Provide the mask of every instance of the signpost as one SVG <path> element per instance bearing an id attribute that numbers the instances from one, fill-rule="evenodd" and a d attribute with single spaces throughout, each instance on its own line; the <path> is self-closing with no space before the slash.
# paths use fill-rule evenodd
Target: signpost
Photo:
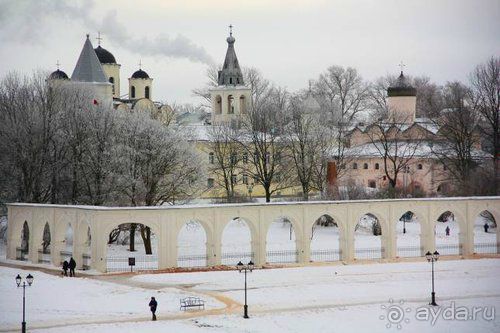
<path id="1" fill-rule="evenodd" d="M 128 259 L 128 263 L 130 267 L 131 271 L 132 273 L 133 271 L 133 266 L 135 266 L 135 257 L 129 257 Z"/>

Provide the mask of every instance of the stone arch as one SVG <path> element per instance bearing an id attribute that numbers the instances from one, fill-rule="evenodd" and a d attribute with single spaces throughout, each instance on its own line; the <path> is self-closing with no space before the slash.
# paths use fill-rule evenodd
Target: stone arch
<path id="1" fill-rule="evenodd" d="M 176 232 L 177 262 L 177 267 L 203 267 L 208 265 L 209 261 L 209 257 L 211 236 L 211 229 L 207 223 L 199 219 L 193 218 L 194 219 L 189 219 L 180 224 Z"/>
<path id="2" fill-rule="evenodd" d="M 416 212 L 410 208 L 401 215 L 397 214 L 396 226 L 395 230 L 396 232 L 396 255 L 399 257 L 419 257 L 425 254 L 424 248 L 423 225 L 420 219 L 422 218 L 422 214 Z"/>
<path id="3" fill-rule="evenodd" d="M 310 261 L 318 261 L 322 262 L 333 261 L 337 261 L 342 259 L 341 246 L 342 233 L 343 227 L 339 221 L 331 213 L 326 213 L 321 215 L 312 222 L 312 224 L 308 221 L 307 227 L 311 228 L 310 251 Z"/>
<path id="4" fill-rule="evenodd" d="M 247 110 L 246 109 L 246 97 L 243 95 L 242 94 L 239 98 L 239 106 L 240 114 L 246 114 Z"/>
<path id="5" fill-rule="evenodd" d="M 478 214 L 474 216 L 473 236 L 474 238 L 474 253 L 498 254 L 500 249 L 498 237 L 498 224 L 500 221 L 495 218 L 494 214 L 487 209 L 485 209 Z"/>
<path id="6" fill-rule="evenodd" d="M 227 100 L 227 114 L 233 114 L 235 113 L 234 106 L 234 99 L 233 95 L 228 95 Z"/>
<path id="7" fill-rule="evenodd" d="M 388 228 L 379 214 L 369 211 L 359 215 L 354 226 L 354 259 L 380 259 L 385 257 L 385 246 L 383 237 L 386 237 L 388 232 Z M 374 226 L 378 224 L 378 227 Z M 377 235 L 373 234 L 377 232 Z"/>
<path id="8" fill-rule="evenodd" d="M 240 261 L 244 262 L 255 261 L 255 253 L 252 245 L 256 240 L 255 232 L 252 225 L 249 220 L 243 217 L 236 217 L 224 222 L 221 229 L 221 263 L 224 265 L 234 266 Z"/>
<path id="9" fill-rule="evenodd" d="M 467 222 L 463 219 L 463 215 L 459 213 L 455 208 L 450 210 L 441 211 L 438 216 L 434 218 L 434 224 L 433 222 L 434 230 L 435 244 L 436 250 L 442 255 L 458 255 L 462 254 L 463 242 L 462 230 L 467 230 L 461 225 Z M 447 235 L 446 227 L 449 227 L 449 235 Z"/>
<path id="10" fill-rule="evenodd" d="M 50 227 L 48 222 L 46 222 L 43 229 L 42 238 L 42 253 L 45 254 L 50 254 L 51 234 Z"/>
<path id="11" fill-rule="evenodd" d="M 216 95 L 215 98 L 215 114 L 221 114 L 222 112 L 222 99 L 221 95 Z"/>
<path id="12" fill-rule="evenodd" d="M 130 271 L 130 267 L 128 264 L 128 258 L 131 257 L 135 258 L 135 263 L 134 270 L 153 270 L 158 269 L 158 251 L 159 247 L 157 237 L 159 237 L 159 227 L 154 223 L 149 223 L 148 221 L 133 220 L 122 222 L 108 223 L 104 229 L 104 250 L 103 257 L 106 258 L 106 271 L 111 272 Z M 135 252 L 129 252 L 130 245 L 126 242 L 130 235 L 130 230 L 121 231 L 117 244 L 108 244 L 109 236 L 112 231 L 122 227 L 126 227 L 131 224 L 135 224 L 137 226 L 135 234 Z M 141 236 L 137 235 L 140 233 L 140 225 L 150 228 L 151 254 L 146 254 L 144 245 Z M 93 230 L 90 227 L 91 236 Z M 120 240 L 125 242 L 120 244 Z M 89 228 L 87 228 L 87 233 Z"/>
<path id="13" fill-rule="evenodd" d="M 271 263 L 294 263 L 298 261 L 298 252 L 302 234 L 301 231 L 301 227 L 293 218 L 288 215 L 280 215 L 275 216 L 272 220 L 266 221 L 265 234 L 264 232 L 266 243 L 266 262 Z"/>

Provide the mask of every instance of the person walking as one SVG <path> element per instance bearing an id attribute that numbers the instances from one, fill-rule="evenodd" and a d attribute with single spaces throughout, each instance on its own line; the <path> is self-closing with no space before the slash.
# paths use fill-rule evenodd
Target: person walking
<path id="1" fill-rule="evenodd" d="M 68 276 L 68 273 L 67 273 L 69 266 L 68 262 L 65 260 L 63 263 L 62 267 L 63 271 L 63 275 L 66 276 Z"/>
<path id="2" fill-rule="evenodd" d="M 488 233 L 489 226 L 486 222 L 484 225 L 484 229 L 485 233 Z"/>
<path id="3" fill-rule="evenodd" d="M 448 225 L 445 230 L 446 234 L 446 236 L 450 236 L 450 229 Z"/>
<path id="4" fill-rule="evenodd" d="M 149 302 L 149 306 L 152 313 L 152 321 L 156 321 L 157 320 L 155 312 L 156 312 L 157 306 L 157 300 L 156 302 L 155 297 L 151 297 L 151 301 Z"/>
<path id="5" fill-rule="evenodd" d="M 74 257 L 71 257 L 69 262 L 70 276 L 71 277 L 75 277 L 75 275 L 76 261 L 72 258 Z"/>

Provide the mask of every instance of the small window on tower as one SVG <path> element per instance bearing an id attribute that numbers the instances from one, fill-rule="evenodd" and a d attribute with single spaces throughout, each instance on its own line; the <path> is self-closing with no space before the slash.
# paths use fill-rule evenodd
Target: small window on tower
<path id="1" fill-rule="evenodd" d="M 149 100 L 150 96 L 150 88 L 151 87 L 147 86 L 145 88 L 145 98 L 148 98 Z"/>
<path id="2" fill-rule="evenodd" d="M 357 163 L 353 163 L 353 167 L 351 168 L 356 169 L 358 168 L 358 167 Z"/>
<path id="3" fill-rule="evenodd" d="M 417 168 L 418 170 L 422 170 L 423 169 L 423 165 L 422 164 L 418 164 Z"/>
<path id="4" fill-rule="evenodd" d="M 234 83 L 232 82 L 232 78 L 230 78 L 230 84 Z"/>
<path id="5" fill-rule="evenodd" d="M 375 169 L 378 170 L 380 168 L 379 163 L 375 163 Z"/>
<path id="6" fill-rule="evenodd" d="M 135 86 L 131 86 L 131 98 L 135 98 Z"/>

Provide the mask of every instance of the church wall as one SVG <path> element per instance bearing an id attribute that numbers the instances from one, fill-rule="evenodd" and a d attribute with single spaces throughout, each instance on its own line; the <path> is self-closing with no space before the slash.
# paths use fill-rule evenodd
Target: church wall
<path id="1" fill-rule="evenodd" d="M 394 120 L 397 122 L 407 123 L 410 124 L 415 122 L 416 104 L 416 96 L 397 96 L 393 97 L 387 97 L 387 103 L 389 111 L 389 118 L 392 122 Z"/>
<path id="2" fill-rule="evenodd" d="M 152 85 L 152 79 L 129 78 L 129 98 L 132 99 L 136 99 L 145 98 L 145 90 L 146 86 L 149 86 L 150 96 L 148 98 L 152 100 L 153 96 Z M 132 97 L 131 90 L 132 85 L 133 86 L 135 87 L 135 97 Z"/>

